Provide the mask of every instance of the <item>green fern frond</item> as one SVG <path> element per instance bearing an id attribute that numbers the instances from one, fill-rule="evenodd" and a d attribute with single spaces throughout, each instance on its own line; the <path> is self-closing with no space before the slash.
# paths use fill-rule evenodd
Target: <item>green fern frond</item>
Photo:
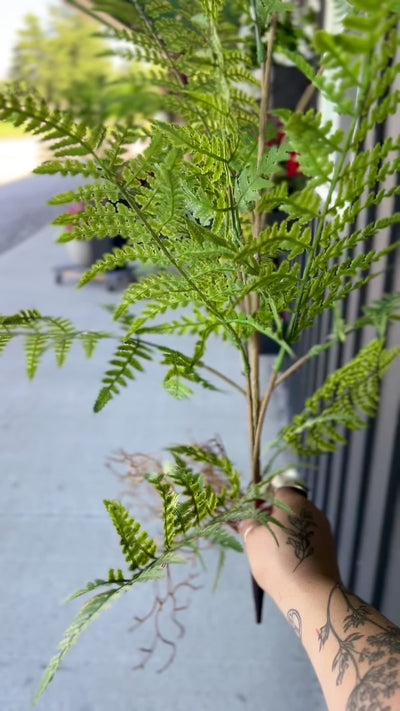
<path id="1" fill-rule="evenodd" d="M 288 158 L 288 148 L 283 144 L 282 146 L 272 146 L 264 155 L 259 166 L 252 164 L 245 165 L 240 172 L 235 183 L 235 198 L 239 212 L 248 212 L 251 205 L 259 200 L 260 196 L 260 192 L 271 186 L 272 182 L 269 178 L 278 171 L 281 162 Z"/>
<path id="2" fill-rule="evenodd" d="M 361 86 L 361 70 L 364 57 L 368 56 L 370 76 L 366 106 L 371 106 L 374 100 L 383 95 L 379 85 L 384 67 L 390 63 L 390 41 L 391 32 L 398 20 L 398 12 L 390 0 L 382 3 L 357 5 L 353 2 L 349 3 L 355 8 L 343 20 L 346 31 L 340 34 L 331 35 L 323 30 L 317 31 L 314 36 L 314 47 L 321 56 L 321 66 L 327 69 L 323 75 L 315 78 L 314 82 L 325 96 L 336 104 L 337 111 L 354 116 L 357 110 L 351 98 L 347 95 L 348 91 Z"/>
<path id="3" fill-rule="evenodd" d="M 67 191 L 57 194 L 47 202 L 54 205 L 65 204 L 76 202 L 92 203 L 101 205 L 107 201 L 116 203 L 120 197 L 118 189 L 114 182 L 104 179 L 101 181 L 96 181 L 78 187 L 74 190 Z"/>
<path id="4" fill-rule="evenodd" d="M 69 350 L 74 340 L 77 337 L 76 330 L 72 324 L 68 319 L 57 317 L 45 317 L 43 320 L 44 324 L 49 326 L 49 328 L 44 336 L 52 342 L 56 357 L 56 362 L 58 366 L 62 366 L 65 362 Z"/>
<path id="5" fill-rule="evenodd" d="M 175 309 L 181 306 L 186 306 L 190 303 L 197 302 L 197 307 L 202 305 L 197 293 L 178 276 L 169 272 L 160 272 L 143 278 L 137 283 L 130 285 L 124 294 L 122 301 L 116 309 L 114 317 L 116 320 L 127 311 L 131 304 L 133 304 L 143 299 L 150 299 L 156 301 L 161 314 L 168 309 Z"/>
<path id="6" fill-rule="evenodd" d="M 0 328 L 8 328 L 18 326 L 22 326 L 29 325 L 37 321 L 42 318 L 41 314 L 35 309 L 29 309 L 25 310 L 21 310 L 15 314 L 8 316 L 0 315 Z"/>
<path id="7" fill-rule="evenodd" d="M 263 212 L 270 212 L 280 207 L 282 203 L 288 196 L 288 183 L 285 181 L 280 182 L 272 188 L 266 191 L 261 197 L 258 206 L 258 211 Z"/>
<path id="8" fill-rule="evenodd" d="M 158 475 L 154 474 L 147 475 L 146 478 L 154 487 L 161 497 L 163 506 L 164 543 L 165 550 L 170 550 L 173 544 L 176 534 L 175 526 L 176 518 L 176 510 L 179 500 L 179 495 L 174 492 L 170 484 L 166 479 L 164 473 Z"/>
<path id="9" fill-rule="evenodd" d="M 357 320 L 356 325 L 371 325 L 376 328 L 378 336 L 383 339 L 385 337 L 390 321 L 398 319 L 400 310 L 400 292 L 394 292 L 389 294 L 384 294 L 381 299 L 372 301 L 371 303 L 363 307 L 362 310 L 364 315 Z"/>
<path id="10" fill-rule="evenodd" d="M 184 533 L 190 528 L 197 524 L 207 517 L 212 515 L 218 503 L 218 497 L 209 485 L 204 486 L 204 480 L 203 476 L 192 471 L 191 469 L 184 466 L 175 455 L 177 462 L 177 467 L 170 476 L 171 480 L 182 489 L 182 496 L 186 497 L 187 501 L 179 503 L 175 509 L 175 524 L 176 530 Z"/>
<path id="11" fill-rule="evenodd" d="M 84 331 L 80 333 L 79 338 L 81 340 L 86 357 L 89 358 L 92 356 L 95 349 L 99 341 L 105 338 L 109 338 L 110 334 L 103 332 L 96 332 Z"/>
<path id="12" fill-rule="evenodd" d="M 129 125 L 129 124 L 121 125 L 115 124 L 111 129 L 107 146 L 104 151 L 104 156 L 109 170 L 123 163 L 124 155 L 127 145 L 131 144 L 139 138 L 142 137 L 142 132 L 137 127 Z"/>
<path id="13" fill-rule="evenodd" d="M 237 552 L 243 552 L 243 546 L 238 539 L 231 534 L 224 528 L 220 526 L 208 526 L 201 530 L 203 531 L 200 537 L 203 537 L 217 544 L 223 548 L 228 548 Z"/>
<path id="14" fill-rule="evenodd" d="M 163 124 L 159 128 L 160 132 L 171 142 L 174 147 L 193 153 L 193 161 L 196 166 L 201 169 L 202 175 L 207 174 L 208 178 L 213 182 L 218 181 L 223 173 L 224 167 L 228 162 L 229 156 L 233 151 L 233 145 L 230 146 L 229 137 L 223 140 L 214 135 L 211 139 L 192 128 L 170 124 Z"/>
<path id="15" fill-rule="evenodd" d="M 85 178 L 92 178 L 96 181 L 99 177 L 99 174 L 101 174 L 101 170 L 95 161 L 86 159 L 85 162 L 76 159 L 68 158 L 62 161 L 58 160 L 47 160 L 33 170 L 34 173 L 39 174 L 47 174 L 51 175 L 59 173 L 63 176 L 75 176 L 80 175 Z"/>
<path id="16" fill-rule="evenodd" d="M 156 212 L 159 223 L 158 232 L 167 237 L 169 236 L 173 237 L 181 233 L 184 229 L 186 210 L 184 195 L 181 185 L 181 181 L 179 173 L 179 165 L 172 151 L 167 164 L 155 168 L 155 174 L 158 181 L 158 185 L 154 195 L 152 195 L 152 210 Z M 148 196 L 146 200 L 148 203 Z"/>
<path id="17" fill-rule="evenodd" d="M 326 223 L 321 235 L 321 244 L 323 248 L 315 258 L 314 269 L 325 269 L 332 258 L 340 258 L 346 251 L 355 248 L 358 244 L 375 235 L 381 230 L 398 223 L 400 213 L 396 212 L 384 218 L 379 218 L 368 223 L 362 229 L 352 230 L 346 234 L 346 226 L 353 224 L 358 215 L 370 207 L 379 205 L 387 198 L 400 194 L 400 188 L 396 186 L 388 190 L 381 190 L 377 193 L 370 193 L 363 204 L 359 199 L 332 220 Z"/>
<path id="18" fill-rule="evenodd" d="M 331 70 L 332 81 L 336 81 L 340 86 L 342 90 L 361 86 L 360 81 L 361 64 L 360 55 L 366 48 L 364 38 L 351 35 L 351 49 L 349 46 L 349 37 L 343 39 L 342 35 L 337 34 L 333 36 L 325 30 L 319 30 L 314 35 L 314 42 L 315 48 L 318 54 L 322 55 L 321 62 L 323 66 Z M 353 56 L 349 58 L 349 51 L 353 52 Z"/>
<path id="19" fill-rule="evenodd" d="M 120 537 L 120 544 L 130 570 L 134 570 L 145 565 L 150 561 L 155 559 L 156 549 L 156 544 L 154 540 L 148 536 L 147 532 L 141 529 L 140 524 L 133 518 L 122 504 L 112 500 L 105 500 L 104 503 L 116 530 Z"/>
<path id="20" fill-rule="evenodd" d="M 76 329 L 68 319 L 41 315 L 36 309 L 31 309 L 9 316 L 0 316 L 0 336 L 4 348 L 11 338 L 22 336 L 25 337 L 25 354 L 27 371 L 30 378 L 34 376 L 43 354 L 49 347 L 55 351 L 57 365 L 62 366 L 71 346 L 74 341 L 81 341 L 87 356 L 91 356 L 98 342 L 103 339 L 111 337 L 109 333 L 97 331 L 81 331 Z"/>
<path id="21" fill-rule="evenodd" d="M 197 462 L 202 462 L 210 464 L 224 473 L 231 488 L 228 492 L 228 496 L 232 499 L 238 498 L 240 494 L 240 488 L 241 482 L 239 473 L 235 468 L 229 458 L 225 456 L 221 456 L 217 454 L 209 448 L 205 448 L 197 445 L 177 445 L 169 448 L 169 450 L 172 454 L 187 458 Z"/>
<path id="22" fill-rule="evenodd" d="M 302 54 L 291 49 L 283 44 L 279 44 L 279 52 L 289 59 L 300 71 L 304 77 L 305 77 L 316 86 L 319 86 L 318 77 L 313 66 L 308 62 Z"/>
<path id="23" fill-rule="evenodd" d="M 199 374 L 195 366 L 194 359 L 189 357 L 178 351 L 164 346 L 158 346 L 158 350 L 163 354 L 162 364 L 169 366 L 168 370 L 163 381 L 163 385 L 170 394 L 177 399 L 184 399 L 192 394 L 192 390 L 186 385 L 185 381 L 198 384 L 206 389 L 214 391 L 218 389 L 211 383 Z"/>
<path id="24" fill-rule="evenodd" d="M 356 155 L 344 168 L 341 173 L 337 186 L 337 195 L 334 207 L 341 207 L 347 202 L 351 203 L 353 200 L 359 199 L 365 187 L 374 188 L 376 184 L 382 182 L 386 176 L 395 173 L 399 168 L 397 156 L 399 148 L 399 138 L 388 137 L 381 143 L 376 143 L 372 149 L 368 150 L 358 151 Z"/>
<path id="25" fill-rule="evenodd" d="M 0 94 L 0 119 L 11 121 L 15 126 L 22 126 L 24 130 L 40 136 L 43 141 L 50 142 L 53 154 L 57 157 L 64 157 L 96 155 L 96 151 L 101 147 L 106 135 L 105 127 L 90 128 L 83 123 L 77 123 L 69 112 L 58 109 L 52 110 L 47 106 L 45 100 L 33 93 L 18 88 L 6 86 Z"/>
<path id="26" fill-rule="evenodd" d="M 308 250 L 312 235 L 310 227 L 303 227 L 301 219 L 294 222 L 288 219 L 280 222 L 274 222 L 261 231 L 258 236 L 250 241 L 237 251 L 235 258 L 236 263 L 244 265 L 247 262 L 246 257 L 257 254 L 263 258 L 267 257 L 273 259 L 283 252 L 288 252 L 288 259 L 293 259 L 303 252 Z"/>
<path id="27" fill-rule="evenodd" d="M 64 634 L 63 638 L 58 646 L 59 651 L 50 661 L 43 675 L 32 703 L 36 704 L 48 685 L 52 680 L 64 657 L 68 651 L 75 643 L 80 635 L 89 625 L 94 620 L 116 599 L 128 588 L 121 586 L 100 593 L 86 602 L 76 616 L 70 626 Z"/>
<path id="28" fill-rule="evenodd" d="M 105 610 L 110 607 L 113 601 L 132 588 L 135 583 L 162 578 L 165 574 L 163 566 L 172 563 L 187 562 L 183 557 L 173 553 L 167 553 L 162 555 L 155 561 L 139 571 L 128 580 L 117 584 L 100 579 L 90 582 L 83 588 L 72 594 L 67 600 L 72 600 L 105 585 L 113 587 L 96 595 L 84 603 L 71 624 L 65 632 L 61 641 L 58 646 L 58 652 L 50 661 L 43 675 L 33 700 L 31 704 L 36 704 L 51 681 L 61 664 L 63 659 L 69 650 L 76 642 L 83 631 Z"/>
<path id="29" fill-rule="evenodd" d="M 130 338 L 120 343 L 113 357 L 110 362 L 111 368 L 107 370 L 102 380 L 104 384 L 98 396 L 94 405 L 94 411 L 98 412 L 119 392 L 120 388 L 127 385 L 127 379 L 134 379 L 135 376 L 134 371 L 143 371 L 143 366 L 139 359 L 151 360 L 151 349 L 139 340 Z"/>
<path id="30" fill-rule="evenodd" d="M 111 583 L 117 583 L 119 584 L 125 582 L 124 574 L 123 573 L 121 569 L 114 570 L 113 568 L 110 568 L 108 574 L 108 582 Z"/>
<path id="31" fill-rule="evenodd" d="M 112 585 L 108 579 L 102 579 L 98 578 L 94 580 L 87 583 L 84 588 L 79 589 L 73 593 L 67 596 L 63 601 L 65 603 L 69 602 L 88 593 L 93 591 L 100 587 Z"/>
<path id="32" fill-rule="evenodd" d="M 39 365 L 41 359 L 44 354 L 46 346 L 46 336 L 39 331 L 28 335 L 25 339 L 25 351 L 26 371 L 29 379 L 33 378 Z"/>
<path id="33" fill-rule="evenodd" d="M 153 170 L 154 163 L 160 159 L 160 153 L 162 152 L 163 138 L 158 132 L 152 133 L 150 142 L 144 152 L 126 161 L 122 170 L 122 177 L 124 185 L 127 189 L 133 189 L 137 188 L 141 180 L 146 181 Z"/>
<path id="34" fill-rule="evenodd" d="M 236 297 L 234 304 L 240 303 L 247 294 L 253 292 L 259 293 L 263 301 L 266 299 L 272 299 L 276 305 L 278 312 L 286 309 L 296 295 L 300 277 L 300 267 L 298 262 L 293 262 L 291 265 L 288 260 L 284 259 L 277 268 L 269 261 L 260 264 L 256 274 L 248 277 L 246 284 L 242 289 L 236 291 L 231 295 Z M 235 319 L 241 319 L 240 311 L 237 315 L 231 317 Z"/>
<path id="35" fill-rule="evenodd" d="M 129 261 L 135 261 L 138 257 L 138 253 L 133 248 L 129 247 L 117 248 L 113 248 L 113 252 L 107 252 L 102 259 L 97 260 L 90 268 L 85 271 L 78 282 L 78 286 L 81 287 L 97 277 L 99 274 L 125 266 Z"/>
<path id="36" fill-rule="evenodd" d="M 336 450 L 337 445 L 345 441 L 337 426 L 344 423 L 348 429 L 357 430 L 365 426 L 362 415 L 373 417 L 376 412 L 379 400 L 380 380 L 394 359 L 400 352 L 400 347 L 385 351 L 382 340 L 376 339 L 363 348 L 351 361 L 330 375 L 322 386 L 306 401 L 303 413 L 295 417 L 292 423 L 283 429 L 285 441 L 300 454 L 309 455 Z"/>
<path id="37" fill-rule="evenodd" d="M 285 123 L 285 130 L 289 138 L 292 149 L 298 154 L 297 158 L 303 173 L 311 178 L 308 184 L 308 189 L 321 184 L 330 184 L 333 172 L 333 158 L 335 154 L 342 151 L 343 130 L 332 131 L 332 121 L 323 123 L 322 115 L 311 109 L 305 114 L 293 113 Z"/>
<path id="38" fill-rule="evenodd" d="M 140 244 L 136 244 L 135 247 L 129 245 L 122 247 L 114 247 L 112 252 L 108 252 L 100 259 L 95 262 L 89 269 L 85 271 L 79 281 L 78 286 L 81 287 L 94 279 L 98 275 L 116 268 L 125 266 L 129 263 L 139 261 L 142 263 L 150 262 L 161 266 L 169 264 L 162 253 L 157 248 L 153 248 L 152 252 L 147 248 Z"/>
<path id="39" fill-rule="evenodd" d="M 183 335 L 188 334 L 202 336 L 204 332 L 211 333 L 217 333 L 222 340 L 226 340 L 227 337 L 221 322 L 211 315 L 204 314 L 200 309 L 194 308 L 192 317 L 183 313 L 179 319 L 171 319 L 166 322 L 156 324 L 150 327 L 146 327 L 142 331 L 142 326 L 147 320 L 156 317 L 160 312 L 154 304 L 149 304 L 149 310 L 146 306 L 141 312 L 141 316 L 131 321 L 128 326 L 127 336 L 134 334 L 132 333 L 150 332 Z"/>
<path id="40" fill-rule="evenodd" d="M 376 277 L 379 272 L 375 271 L 370 273 L 371 264 L 379 263 L 394 250 L 398 247 L 398 241 L 379 251 L 372 249 L 365 253 L 359 251 L 356 256 L 352 256 L 352 251 L 360 242 L 368 239 L 386 227 L 396 224 L 400 221 L 400 213 L 395 213 L 387 218 L 381 218 L 368 224 L 364 229 L 353 231 L 341 239 L 335 241 L 330 233 L 330 244 L 321 250 L 312 262 L 309 272 L 309 279 L 303 288 L 305 299 L 302 307 L 298 312 L 298 319 L 292 335 L 296 339 L 302 329 L 306 328 L 313 323 L 315 317 L 328 308 L 332 308 L 334 304 Z M 350 254 L 344 258 L 345 253 Z"/>
<path id="41" fill-rule="evenodd" d="M 307 223 L 311 220 L 317 218 L 320 214 L 321 197 L 308 185 L 306 188 L 294 192 L 289 196 L 284 196 L 279 206 L 281 210 L 287 214 L 291 220 L 298 220 L 300 224 Z"/>
<path id="42" fill-rule="evenodd" d="M 335 303 L 339 301 L 352 292 L 357 290 L 376 277 L 379 273 L 368 273 L 364 276 L 358 276 L 359 271 L 369 272 L 372 263 L 379 262 L 383 254 L 372 250 L 366 254 L 360 254 L 353 258 L 347 258 L 340 264 L 334 264 L 327 270 L 310 279 L 304 292 L 307 302 L 307 306 L 299 312 L 299 316 L 296 328 L 293 333 L 295 339 L 300 331 L 313 323 L 315 318 L 325 310 L 333 307 Z M 358 278 L 354 278 L 357 274 Z"/>
<path id="43" fill-rule="evenodd" d="M 1 332 L 0 330 L 0 353 L 4 350 L 7 345 L 11 340 L 14 336 L 14 334 L 13 333 Z"/>
<path id="44" fill-rule="evenodd" d="M 118 235 L 130 239 L 137 237 L 141 241 L 143 241 L 143 227 L 137 220 L 136 214 L 122 203 L 114 204 L 110 202 L 94 204 L 86 203 L 84 208 L 75 213 L 64 213 L 58 216 L 53 220 L 53 224 L 58 225 L 72 225 L 72 230 L 59 238 L 58 241 L 61 242 L 73 239 L 84 240 L 89 240 L 94 238 L 102 239 Z"/>

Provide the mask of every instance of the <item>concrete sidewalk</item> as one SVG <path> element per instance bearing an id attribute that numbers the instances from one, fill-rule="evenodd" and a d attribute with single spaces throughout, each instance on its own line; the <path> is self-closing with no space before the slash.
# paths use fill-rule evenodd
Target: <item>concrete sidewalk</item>
<path id="1" fill-rule="evenodd" d="M 124 567 L 115 533 L 104 510 L 102 498 L 121 498 L 122 484 L 105 468 L 105 458 L 118 449 L 155 453 L 174 442 L 205 441 L 219 433 L 238 468 L 247 471 L 246 411 L 240 394 L 204 392 L 189 402 L 175 402 L 159 385 L 163 370 L 154 364 L 98 415 L 91 411 L 113 344 L 101 343 L 92 359 L 86 361 L 78 344 L 74 345 L 62 370 L 58 370 L 49 352 L 32 383 L 25 378 L 22 342 L 13 342 L 0 357 L 1 412 L 0 417 L 1 476 L 0 481 L 0 562 L 3 580 L 0 602 L 0 711 L 26 711 L 43 670 L 81 601 L 61 607 L 60 600 L 89 580 L 106 575 L 108 567 Z M 166 660 L 165 648 L 144 671 L 131 671 L 139 659 L 137 645 L 151 642 L 152 628 L 145 639 L 129 632 L 135 614 L 143 613 L 152 591 L 146 583 L 124 597 L 91 626 L 68 656 L 37 708 L 49 711 L 218 711 L 223 710 L 322 711 L 325 707 L 318 684 L 302 647 L 274 606 L 265 599 L 264 623 L 257 627 L 254 622 L 249 577 L 245 556 L 229 554 L 216 595 L 211 592 L 216 562 L 212 555 L 209 572 L 201 576 L 202 589 L 193 594 L 191 604 L 181 617 L 187 632 L 178 645 L 176 661 L 163 675 L 154 671 Z M 118 295 L 109 296 L 98 283 L 81 290 L 54 284 L 52 268 L 65 260 L 64 247 L 54 245 L 55 227 L 48 227 L 0 257 L 1 312 L 8 313 L 32 306 L 49 315 L 68 316 L 78 327 L 111 329 L 110 318 L 97 304 L 118 300 Z M 234 379 L 241 377 L 237 357 L 228 345 L 213 341 L 206 358 Z M 276 403 L 271 414 L 272 429 L 265 436 L 272 436 L 286 417 L 282 403 Z M 187 351 L 188 341 L 181 340 L 176 345 Z"/>
<path id="2" fill-rule="evenodd" d="M 39 140 L 32 136 L 22 136 L 19 138 L 6 138 L 0 139 L 0 185 L 15 181 L 30 174 L 35 167 L 41 162 L 41 154 L 43 150 Z"/>

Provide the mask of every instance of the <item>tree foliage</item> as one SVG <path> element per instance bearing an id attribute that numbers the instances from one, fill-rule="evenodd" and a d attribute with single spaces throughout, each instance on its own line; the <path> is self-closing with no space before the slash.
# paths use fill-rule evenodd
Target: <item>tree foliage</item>
<path id="1" fill-rule="evenodd" d="M 9 78 L 35 90 L 43 97 L 50 106 L 68 107 L 74 114 L 83 116 L 87 119 L 104 119 L 108 112 L 106 91 L 107 85 L 115 76 L 110 59 L 105 56 L 108 50 L 107 42 L 94 34 L 98 28 L 95 23 L 85 16 L 69 10 L 65 7 L 52 6 L 49 11 L 49 16 L 47 22 L 32 14 L 27 14 L 24 19 L 24 23 L 18 32 L 13 51 Z"/>

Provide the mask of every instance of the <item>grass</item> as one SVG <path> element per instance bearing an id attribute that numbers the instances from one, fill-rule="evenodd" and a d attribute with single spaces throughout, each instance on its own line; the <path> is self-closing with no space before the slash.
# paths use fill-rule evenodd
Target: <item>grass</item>
<path id="1" fill-rule="evenodd" d="M 16 127 L 12 124 L 6 121 L 0 121 L 0 139 L 17 138 L 21 137 L 26 135 L 24 131 L 21 127 Z"/>

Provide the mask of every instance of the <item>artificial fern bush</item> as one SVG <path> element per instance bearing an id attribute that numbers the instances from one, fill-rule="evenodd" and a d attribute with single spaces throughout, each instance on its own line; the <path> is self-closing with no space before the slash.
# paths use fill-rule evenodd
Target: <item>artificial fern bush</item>
<path id="1" fill-rule="evenodd" d="M 28 376 L 33 377 L 45 349 L 53 347 L 58 365 L 63 364 L 73 341 L 79 340 L 90 357 L 99 339 L 118 338 L 115 353 L 106 370 L 94 409 L 99 412 L 129 381 L 141 376 L 147 362 L 157 357 L 166 368 L 162 385 L 176 398 L 191 397 L 193 383 L 215 390 L 218 379 L 241 391 L 247 412 L 252 484 L 245 492 L 241 477 L 226 454 L 190 444 L 173 447 L 168 468 L 145 477 L 160 498 L 164 534 L 161 544 L 150 536 L 119 502 L 104 502 L 119 537 L 126 564 L 80 589 L 73 597 L 93 593 L 67 631 L 41 682 L 38 697 L 52 678 L 66 652 L 92 620 L 116 598 L 139 583 L 161 577 L 172 563 L 184 562 L 200 537 L 237 551 L 242 548 L 227 526 L 245 516 L 256 516 L 268 527 L 272 519 L 255 507 L 255 500 L 272 498 L 269 489 L 276 454 L 289 447 L 300 457 L 331 451 L 343 442 L 345 428 L 358 429 L 377 411 L 380 380 L 400 349 L 385 347 L 386 332 L 400 305 L 399 295 L 391 294 L 369 306 L 353 324 L 340 318 L 340 300 L 372 279 L 398 244 L 382 250 L 360 247 L 379 231 L 400 221 L 399 212 L 368 221 L 369 206 L 385 206 L 400 189 L 389 181 L 399 168 L 400 136 L 391 136 L 367 148 L 372 130 L 397 111 L 400 92 L 393 87 L 400 65 L 397 61 L 399 4 L 396 0 L 349 0 L 341 34 L 315 29 L 311 37 L 292 23 L 302 10 L 283 0 L 102 0 L 70 4 L 98 19 L 108 37 L 123 40 L 123 55 L 149 63 L 146 73 L 162 91 L 164 107 L 175 120 L 95 126 L 78 123 L 66 112 L 49 106 L 35 93 L 12 86 L 1 90 L 0 115 L 47 141 L 54 157 L 36 170 L 41 173 L 83 176 L 82 187 L 54 196 L 52 204 L 84 203 L 83 209 L 57 217 L 55 223 L 69 228 L 59 237 L 61 242 L 121 235 L 127 242 L 95 263 L 81 278 L 81 286 L 102 272 L 138 260 L 158 268 L 126 289 L 113 315 L 123 330 L 122 338 L 109 333 L 76 330 L 68 320 L 31 311 L 1 317 L 0 348 L 18 336 L 24 337 Z M 307 361 L 367 324 L 375 326 L 376 336 L 353 360 L 328 377 L 274 442 L 270 462 L 261 461 L 260 448 L 263 422 L 274 390 Z M 295 112 L 271 104 L 271 74 L 274 57 L 283 55 L 303 73 L 318 95 L 330 101 L 346 129 L 336 128 L 308 104 L 309 88 Z M 209 337 L 223 338 L 240 354 L 244 382 L 234 383 L 205 360 Z M 303 358 L 296 358 L 296 341 L 325 310 L 335 310 L 334 328 L 327 341 L 315 344 Z M 276 341 L 278 352 L 266 392 L 259 391 L 260 334 Z M 194 335 L 194 350 L 187 354 L 164 345 L 163 334 Z M 125 146 L 138 138 L 146 138 L 148 147 L 134 159 L 124 160 Z M 200 467 L 210 465 L 219 476 L 210 481 Z M 288 166 L 296 166 L 297 182 L 289 180 Z"/>

